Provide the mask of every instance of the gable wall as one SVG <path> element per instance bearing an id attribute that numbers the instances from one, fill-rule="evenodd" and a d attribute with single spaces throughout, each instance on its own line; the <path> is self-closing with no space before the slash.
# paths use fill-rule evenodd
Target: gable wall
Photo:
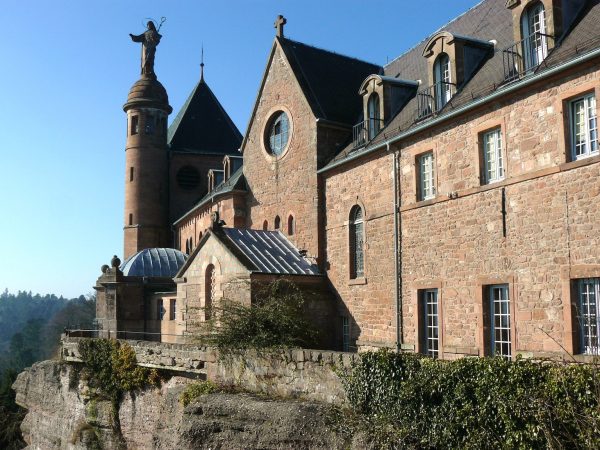
<path id="1" fill-rule="evenodd" d="M 274 220 L 277 215 L 281 217 L 282 231 L 287 234 L 287 222 L 289 214 L 293 214 L 296 220 L 296 234 L 289 239 L 299 248 L 308 250 L 308 256 L 318 256 L 318 211 L 316 125 L 315 118 L 281 50 L 277 46 L 272 61 L 249 133 L 244 151 L 244 172 L 248 185 L 247 209 L 249 213 L 247 224 L 251 229 L 262 229 L 264 220 L 268 221 L 270 231 L 274 228 Z M 263 146 L 263 134 L 269 118 L 281 105 L 288 110 L 293 128 L 288 150 L 282 157 L 275 159 L 268 155 Z"/>
<path id="2" fill-rule="evenodd" d="M 185 334 L 190 335 L 197 334 L 201 323 L 204 319 L 205 293 L 205 275 L 207 266 L 212 263 L 216 269 L 215 282 L 216 280 L 215 296 L 216 302 L 223 298 L 248 304 L 250 300 L 250 272 L 216 239 L 211 235 L 196 255 L 183 276 L 186 281 L 177 285 L 177 304 L 183 308 L 182 312 L 185 325 Z"/>

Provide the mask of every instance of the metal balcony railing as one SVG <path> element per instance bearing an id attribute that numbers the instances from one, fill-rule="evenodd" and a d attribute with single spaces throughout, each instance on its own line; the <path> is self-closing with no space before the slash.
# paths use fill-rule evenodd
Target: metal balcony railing
<path id="1" fill-rule="evenodd" d="M 360 147 L 364 145 L 375 137 L 383 127 L 384 124 L 383 120 L 374 118 L 366 120 L 354 125 L 353 130 L 353 147 L 356 148 Z"/>
<path id="2" fill-rule="evenodd" d="M 554 36 L 542 33 L 536 32 L 520 41 L 513 44 L 503 51 L 504 81 L 511 81 L 519 78 L 536 69 L 544 60 L 548 54 L 548 49 L 554 47 Z"/>
<path id="3" fill-rule="evenodd" d="M 417 98 L 418 102 L 417 107 L 417 121 L 431 116 L 439 111 L 449 102 L 456 92 L 456 86 L 454 83 L 444 82 L 438 82 L 417 92 Z"/>

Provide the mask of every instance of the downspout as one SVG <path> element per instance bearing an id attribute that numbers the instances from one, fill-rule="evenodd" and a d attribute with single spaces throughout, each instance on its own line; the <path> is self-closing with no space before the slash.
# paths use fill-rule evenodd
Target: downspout
<path id="1" fill-rule="evenodd" d="M 394 198 L 394 255 L 395 277 L 395 299 L 396 321 L 396 351 L 400 353 L 403 341 L 403 321 L 401 284 L 400 273 L 399 242 L 400 237 L 399 230 L 400 223 L 399 206 L 398 171 L 398 156 L 396 151 L 392 152 L 393 160 L 393 176 Z M 390 142 L 386 143 L 386 150 L 389 155 L 390 152 Z"/>

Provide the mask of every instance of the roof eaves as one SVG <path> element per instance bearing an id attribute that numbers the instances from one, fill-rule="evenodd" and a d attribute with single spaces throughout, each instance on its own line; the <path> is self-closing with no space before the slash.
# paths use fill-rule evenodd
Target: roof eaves
<path id="1" fill-rule="evenodd" d="M 581 63 L 600 56 L 600 47 L 579 56 L 544 71 L 533 74 L 518 81 L 502 86 L 488 95 L 480 98 L 449 111 L 447 113 L 421 123 L 380 142 L 371 146 L 368 145 L 361 150 L 355 152 L 351 152 L 347 157 L 334 161 L 325 167 L 317 171 L 318 174 L 324 173 L 349 162 L 384 148 L 405 138 L 430 128 L 470 110 L 494 100 L 499 97 L 508 93 L 515 91 Z M 385 127 L 381 132 L 385 133 Z"/>

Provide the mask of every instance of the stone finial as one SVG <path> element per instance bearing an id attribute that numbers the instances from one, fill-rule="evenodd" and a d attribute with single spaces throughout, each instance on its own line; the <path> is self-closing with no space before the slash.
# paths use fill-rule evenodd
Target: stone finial
<path id="1" fill-rule="evenodd" d="M 276 31 L 276 36 L 282 38 L 284 37 L 284 26 L 287 22 L 287 21 L 283 15 L 278 15 L 278 16 L 274 24 L 274 28 L 276 28 L 277 32 Z"/>
<path id="2" fill-rule="evenodd" d="M 117 268 L 120 266 L 121 262 L 121 260 L 116 256 L 118 255 L 114 255 L 112 259 L 111 260 L 111 265 L 113 268 Z"/>
<path id="3" fill-rule="evenodd" d="M 105 264 L 101 266 L 101 272 L 104 274 L 108 272 L 110 268 L 108 265 Z"/>

